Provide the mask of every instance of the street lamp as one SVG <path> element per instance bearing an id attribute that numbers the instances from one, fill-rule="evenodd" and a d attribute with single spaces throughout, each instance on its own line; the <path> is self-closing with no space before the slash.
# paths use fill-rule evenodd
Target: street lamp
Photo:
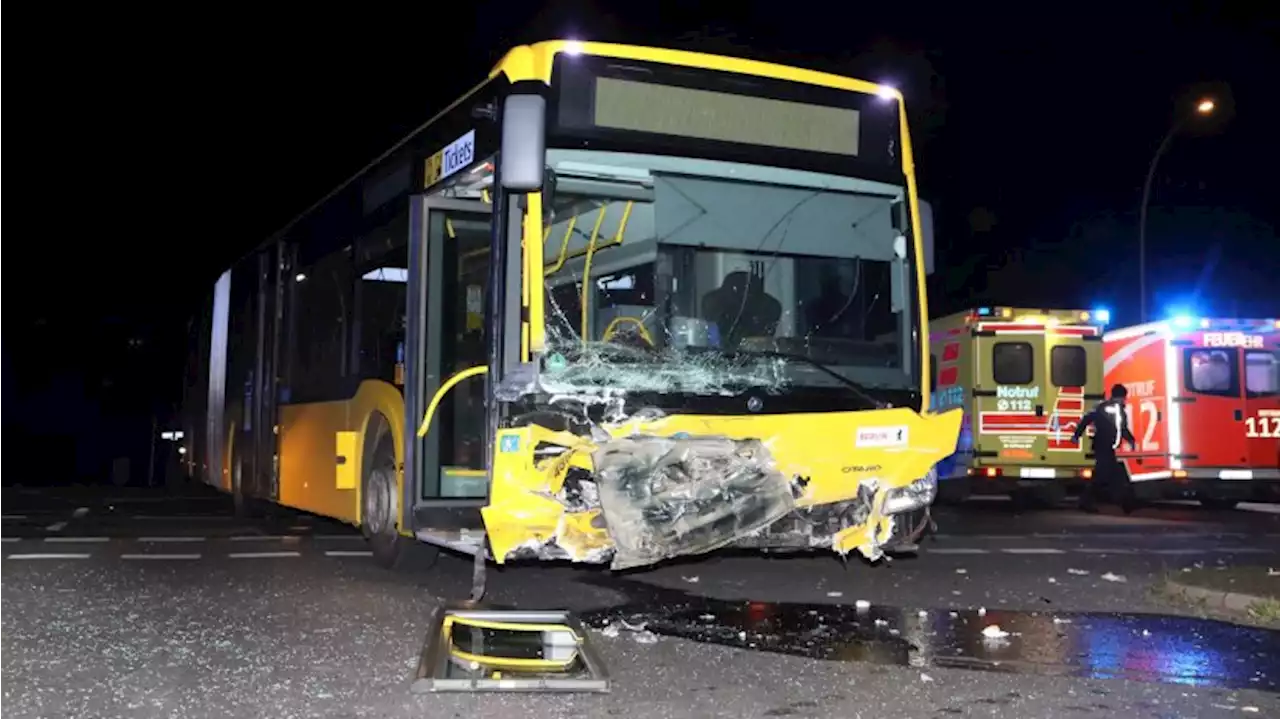
<path id="1" fill-rule="evenodd" d="M 1139 221 L 1139 265 L 1140 321 L 1144 323 L 1147 319 L 1146 260 L 1146 244 L 1145 237 L 1147 212 L 1153 179 L 1159 161 L 1177 132 L 1183 128 L 1187 122 L 1196 116 L 1209 116 L 1216 110 L 1216 102 L 1211 98 L 1202 98 L 1195 107 L 1195 114 L 1180 114 L 1171 126 L 1159 145 L 1151 160 L 1145 182 L 1140 206 Z"/>

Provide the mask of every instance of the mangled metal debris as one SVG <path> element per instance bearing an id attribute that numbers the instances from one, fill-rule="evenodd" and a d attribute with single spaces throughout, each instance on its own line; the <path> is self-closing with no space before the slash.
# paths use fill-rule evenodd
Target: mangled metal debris
<path id="1" fill-rule="evenodd" d="M 609 563 L 616 570 L 648 565 L 673 557 L 702 554 L 728 545 L 772 551 L 829 548 L 842 556 L 854 551 L 872 562 L 889 551 L 910 551 L 929 521 L 927 508 L 936 493 L 935 463 L 955 447 L 947 438 L 958 433 L 959 416 L 922 415 L 906 408 L 892 408 L 804 358 L 765 351 L 726 351 L 671 343 L 671 337 L 616 331 L 610 341 L 584 340 L 559 307 L 549 307 L 548 347 L 536 365 L 509 374 L 495 388 L 496 396 L 521 408 L 512 427 L 500 431 L 490 504 L 483 509 L 490 547 L 499 563 L 523 558 Z M 798 372 L 821 375 L 850 394 L 851 410 L 789 414 L 785 433 L 777 422 L 779 415 L 759 414 L 761 406 L 790 396 Z M 669 415 L 652 402 L 665 408 L 673 399 L 699 397 L 743 399 L 742 415 L 699 415 L 679 410 Z M 893 423 L 887 430 L 873 430 L 868 449 L 858 450 L 860 427 L 875 412 L 873 424 Z M 874 431 L 892 431 L 901 443 L 877 446 Z M 818 438 L 834 432 L 847 438 L 831 443 Z"/>
<path id="2" fill-rule="evenodd" d="M 709 552 L 766 527 L 795 509 L 792 483 L 777 470 L 767 449 L 757 440 L 736 441 L 720 437 L 691 437 L 679 439 L 636 435 L 603 443 L 593 456 L 601 506 L 615 547 L 612 568 L 621 569 L 650 564 L 667 558 Z"/>

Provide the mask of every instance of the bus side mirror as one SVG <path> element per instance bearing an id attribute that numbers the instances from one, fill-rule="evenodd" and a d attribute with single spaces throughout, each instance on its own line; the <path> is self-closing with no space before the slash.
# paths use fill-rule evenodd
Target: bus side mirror
<path id="1" fill-rule="evenodd" d="M 539 94 L 513 94 L 505 97 L 501 119 L 502 124 L 501 135 L 499 176 L 503 189 L 516 192 L 530 192 L 539 190 L 543 187 L 545 165 L 546 121 L 546 99 Z"/>

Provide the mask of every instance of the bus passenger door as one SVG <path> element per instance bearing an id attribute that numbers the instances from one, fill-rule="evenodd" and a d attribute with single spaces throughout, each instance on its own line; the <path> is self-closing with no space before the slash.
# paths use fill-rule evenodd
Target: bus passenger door
<path id="1" fill-rule="evenodd" d="M 490 407 L 486 403 L 486 376 L 478 373 L 463 379 L 438 397 L 441 388 L 458 373 L 489 364 L 485 313 L 491 265 L 492 205 L 479 201 L 414 197 L 410 233 L 405 390 L 407 419 L 405 505 L 413 509 L 413 527 L 437 530 L 475 529 L 482 526 L 478 510 L 485 503 L 488 492 L 486 454 Z M 433 399 L 438 399 L 425 437 L 418 437 L 418 430 Z"/>
<path id="2" fill-rule="evenodd" d="M 251 430 L 254 442 L 253 476 L 248 490 L 250 495 L 274 501 L 278 498 L 278 418 L 277 409 L 279 350 L 282 314 L 281 309 L 283 296 L 280 279 L 282 270 L 283 249 L 281 243 L 275 243 L 258 255 L 259 293 L 257 309 L 257 350 L 250 410 L 253 415 Z"/>

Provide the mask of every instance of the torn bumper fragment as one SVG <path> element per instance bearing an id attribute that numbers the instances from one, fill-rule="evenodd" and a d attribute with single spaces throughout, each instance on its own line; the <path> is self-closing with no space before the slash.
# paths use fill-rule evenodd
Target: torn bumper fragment
<path id="1" fill-rule="evenodd" d="M 796 506 L 791 482 L 777 469 L 768 450 L 757 440 L 734 440 L 721 437 L 693 437 L 677 439 L 653 436 L 631 436 L 603 443 L 593 457 L 601 507 L 615 548 L 611 568 L 624 569 L 653 563 L 671 557 L 704 553 L 725 546 L 746 535 L 759 531 L 791 512 Z"/>

